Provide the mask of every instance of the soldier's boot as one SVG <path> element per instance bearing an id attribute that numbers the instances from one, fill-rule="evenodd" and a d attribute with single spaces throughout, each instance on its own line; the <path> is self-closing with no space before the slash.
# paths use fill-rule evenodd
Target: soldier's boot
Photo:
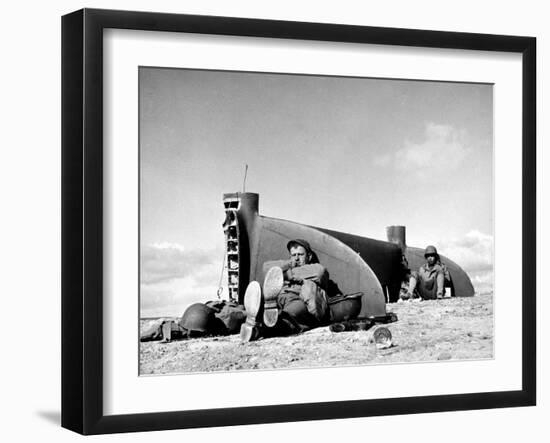
<path id="1" fill-rule="evenodd" d="M 259 337 L 259 325 L 257 320 L 261 306 L 262 297 L 259 283 L 253 280 L 248 286 L 245 292 L 244 299 L 244 306 L 247 314 L 246 321 L 241 325 L 240 336 L 242 342 L 247 342 L 257 340 Z"/>
<path id="2" fill-rule="evenodd" d="M 264 306 L 263 319 L 265 326 L 272 327 L 277 323 L 278 315 L 277 299 L 282 289 L 284 283 L 283 270 L 279 267 L 272 267 L 267 272 L 264 280 L 263 289 Z"/>

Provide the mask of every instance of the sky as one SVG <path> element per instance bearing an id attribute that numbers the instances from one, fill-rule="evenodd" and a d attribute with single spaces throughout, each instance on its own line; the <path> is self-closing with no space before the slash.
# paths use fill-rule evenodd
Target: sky
<path id="1" fill-rule="evenodd" d="M 493 85 L 441 82 L 176 69 L 140 67 L 139 74 L 140 172 L 141 316 L 180 315 L 190 303 L 215 299 L 223 264 L 222 193 L 242 191 L 245 165 L 249 165 L 245 191 L 260 193 L 260 214 L 384 240 L 386 225 L 406 225 L 408 245 L 422 247 L 432 243 L 466 270 L 478 292 L 492 290 L 493 208 Z"/>

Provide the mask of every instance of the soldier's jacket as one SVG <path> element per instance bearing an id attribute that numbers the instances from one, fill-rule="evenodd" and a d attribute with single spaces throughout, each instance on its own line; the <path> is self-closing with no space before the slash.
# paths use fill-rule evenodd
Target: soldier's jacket
<path id="1" fill-rule="evenodd" d="M 309 280 L 319 285 L 320 288 L 326 289 L 328 281 L 328 274 L 324 266 L 318 263 L 308 264 L 298 267 L 291 268 L 289 260 L 267 261 L 263 267 L 264 273 L 272 267 L 279 266 L 283 270 L 285 281 L 283 288 L 283 292 L 291 292 L 299 294 L 304 280 Z"/>
<path id="2" fill-rule="evenodd" d="M 418 273 L 419 278 L 423 281 L 430 281 L 436 278 L 438 273 L 443 273 L 446 281 L 450 281 L 450 276 L 447 267 L 442 263 L 440 262 L 435 264 L 432 268 L 429 268 L 427 264 L 422 265 L 419 270 Z"/>
<path id="3" fill-rule="evenodd" d="M 215 316 L 224 323 L 228 334 L 234 334 L 239 332 L 241 324 L 246 320 L 246 311 L 243 305 L 238 304 L 236 301 L 226 300 L 213 300 L 205 303 L 205 304 L 216 311 Z"/>

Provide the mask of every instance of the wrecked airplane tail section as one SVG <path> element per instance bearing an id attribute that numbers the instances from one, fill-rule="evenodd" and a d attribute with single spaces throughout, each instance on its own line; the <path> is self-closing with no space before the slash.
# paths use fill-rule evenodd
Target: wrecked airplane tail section
<path id="1" fill-rule="evenodd" d="M 263 278 L 262 271 L 262 264 L 268 260 L 289 258 L 286 246 L 289 240 L 300 238 L 307 239 L 321 264 L 327 269 L 332 283 L 329 287 L 329 297 L 344 294 L 362 293 L 360 317 L 381 316 L 386 314 L 385 305 L 386 301 L 382 287 L 376 275 L 370 267 L 358 253 L 335 237 L 323 232 L 316 228 L 289 221 L 261 216 L 259 221 L 260 229 L 254 262 L 253 276 L 261 282 Z"/>
<path id="2" fill-rule="evenodd" d="M 259 215 L 259 194 L 247 193 L 224 194 L 223 198 L 226 217 L 223 226 L 225 235 L 228 264 L 228 284 L 230 297 L 242 303 L 247 284 L 252 280 L 263 281 L 263 264 L 268 261 L 288 258 L 287 243 L 291 239 L 302 238 L 310 242 L 320 261 L 328 271 L 333 284 L 329 291 L 329 295 L 363 293 L 360 317 L 381 316 L 386 314 L 385 301 L 397 301 L 403 275 L 402 256 L 405 255 L 412 270 L 423 264 L 423 253 L 419 256 L 420 249 L 406 246 L 404 226 L 392 226 L 387 228 L 388 241 L 382 241 Z M 473 295 L 473 287 L 467 274 L 455 263 L 441 255 L 450 270 L 453 296 L 466 296 Z"/>
<path id="3" fill-rule="evenodd" d="M 309 241 L 319 260 L 328 271 L 332 283 L 329 288 L 329 295 L 363 293 L 362 298 L 360 316 L 384 316 L 386 312 L 384 291 L 375 273 L 357 252 L 337 238 L 316 228 L 293 222 L 258 215 L 258 194 L 248 193 L 224 194 L 224 205 L 226 213 L 226 219 L 224 223 L 228 261 L 228 284 L 231 297 L 242 303 L 247 284 L 251 281 L 263 281 L 264 274 L 263 264 L 268 261 L 288 258 L 288 252 L 286 248 L 288 241 L 297 238 L 303 238 Z"/>

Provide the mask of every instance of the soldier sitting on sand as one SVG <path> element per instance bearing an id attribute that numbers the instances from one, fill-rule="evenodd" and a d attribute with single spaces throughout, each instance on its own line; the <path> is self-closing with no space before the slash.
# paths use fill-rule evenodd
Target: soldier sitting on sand
<path id="1" fill-rule="evenodd" d="M 423 300 L 432 299 L 442 299 L 445 292 L 445 281 L 450 281 L 449 273 L 445 265 L 442 263 L 435 247 L 430 245 L 426 247 L 424 255 L 427 264 L 422 265 L 417 273 L 415 270 L 411 274 L 409 280 L 408 291 L 400 295 L 400 300 L 412 300 L 419 298 Z"/>
<path id="2" fill-rule="evenodd" d="M 328 283 L 328 274 L 325 268 L 319 263 L 316 255 L 312 250 L 308 242 L 301 239 L 296 239 L 288 242 L 287 247 L 291 257 L 287 260 L 271 261 L 264 264 L 264 270 L 267 269 L 262 290 L 258 282 L 254 281 L 249 284 L 245 292 L 244 301 L 247 317 L 245 323 L 241 326 L 240 335 L 243 342 L 253 341 L 262 336 L 285 335 L 302 332 L 327 323 L 330 315 L 328 306 L 326 290 Z M 257 319 L 263 311 L 263 323 Z"/>

